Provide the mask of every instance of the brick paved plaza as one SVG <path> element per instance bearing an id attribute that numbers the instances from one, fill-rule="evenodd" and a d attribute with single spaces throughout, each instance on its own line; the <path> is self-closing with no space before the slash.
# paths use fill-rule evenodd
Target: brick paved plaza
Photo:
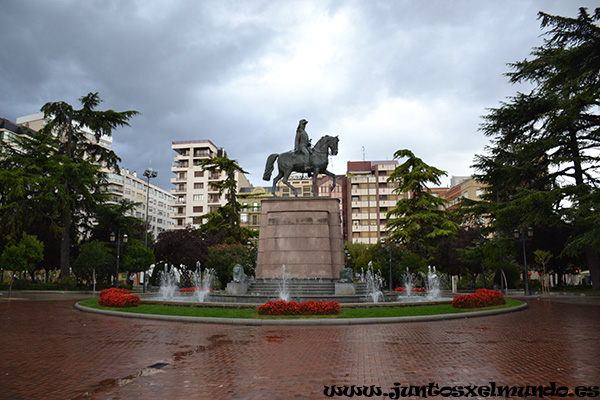
<path id="1" fill-rule="evenodd" d="M 527 310 L 495 316 L 444 321 L 351 326 L 254 327 L 131 319 L 80 312 L 73 308 L 74 300 L 58 300 L 0 301 L 0 399 L 324 399 L 323 387 L 334 385 L 375 385 L 387 390 L 397 382 L 407 385 L 485 385 L 492 381 L 500 385 L 547 385 L 554 380 L 559 386 L 600 385 L 600 299 L 569 298 L 565 301 L 545 301 L 532 298 Z"/>

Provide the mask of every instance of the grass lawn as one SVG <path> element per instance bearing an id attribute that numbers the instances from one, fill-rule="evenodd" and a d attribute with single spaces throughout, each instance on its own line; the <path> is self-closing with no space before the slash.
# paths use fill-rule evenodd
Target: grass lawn
<path id="1" fill-rule="evenodd" d="M 503 305 L 478 309 L 457 309 L 448 304 L 442 305 L 389 308 L 372 308 L 354 309 L 342 308 L 342 313 L 338 315 L 324 316 L 266 316 L 258 315 L 257 310 L 253 309 L 200 308 L 194 307 L 167 306 L 161 305 L 150 305 L 142 304 L 137 307 L 123 308 L 113 308 L 100 306 L 98 303 L 98 298 L 82 301 L 78 304 L 82 306 L 98 309 L 133 313 L 199 317 L 234 318 L 259 319 L 289 319 L 312 318 L 374 318 L 430 315 L 464 313 L 476 311 L 499 309 L 515 307 L 524 303 L 513 299 L 506 299 L 507 304 Z"/>

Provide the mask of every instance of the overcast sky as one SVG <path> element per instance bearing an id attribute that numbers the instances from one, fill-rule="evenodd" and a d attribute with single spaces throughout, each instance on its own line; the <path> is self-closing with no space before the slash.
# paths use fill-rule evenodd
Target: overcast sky
<path id="1" fill-rule="evenodd" d="M 150 164 L 160 175 L 153 182 L 165 189 L 171 189 L 172 141 L 206 139 L 227 150 L 229 157 L 238 161 L 256 187 L 270 184 L 261 180 L 267 155 L 292 149 L 298 120 L 309 120 L 306 130 L 314 143 L 325 134 L 340 135 L 339 155 L 331 158 L 329 171 L 344 175 L 347 161 L 392 160 L 395 150 L 408 148 L 429 164 L 442 169 L 450 176 L 471 175 L 474 155 L 481 153 L 488 140 L 478 131 L 482 114 L 521 89 L 506 82 L 507 63 L 523 60 L 542 40 L 538 11 L 576 18 L 579 7 L 596 8 L 596 1 L 544 0 L 332 0 L 201 1 L 99 0 L 2 0 L 0 7 L 0 116 L 14 121 L 20 116 L 35 113 L 47 102 L 65 101 L 79 108 L 78 98 L 90 92 L 98 92 L 103 102 L 98 109 L 137 110 L 142 114 L 131 119 L 131 126 L 114 132 L 113 148 L 122 159 L 122 167 L 142 173 Z"/>

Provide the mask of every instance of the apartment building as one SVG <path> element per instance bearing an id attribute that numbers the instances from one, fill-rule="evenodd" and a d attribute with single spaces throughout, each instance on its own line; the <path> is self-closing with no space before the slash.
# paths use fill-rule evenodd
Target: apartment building
<path id="1" fill-rule="evenodd" d="M 444 192 L 442 197 L 446 199 L 448 202 L 446 209 L 451 210 L 457 209 L 462 198 L 480 201 L 486 187 L 481 183 L 477 181 L 470 176 L 452 176 L 449 189 Z"/>
<path id="2" fill-rule="evenodd" d="M 344 205 L 344 214 L 347 222 L 345 226 L 345 239 L 356 243 L 375 244 L 388 237 L 385 229 L 387 212 L 395 206 L 399 198 L 398 194 L 394 193 L 397 184 L 386 181 L 398 164 L 396 160 L 389 161 L 351 161 L 347 163 L 345 204 Z"/>
<path id="3" fill-rule="evenodd" d="M 170 191 L 174 196 L 174 200 L 171 204 L 174 211 L 174 229 L 182 229 L 188 226 L 198 226 L 202 224 L 201 216 L 214 211 L 226 203 L 225 195 L 220 195 L 217 187 L 211 184 L 225 179 L 225 172 L 215 172 L 205 171 L 201 165 L 203 160 L 226 155 L 224 148 L 219 148 L 209 140 L 188 140 L 186 141 L 172 141 L 172 150 L 176 152 L 171 170 L 175 175 L 170 182 L 176 187 Z M 250 183 L 244 174 L 236 172 L 235 180 L 238 184 L 238 192 L 241 187 L 251 187 Z"/>
<path id="4" fill-rule="evenodd" d="M 35 131 L 39 131 L 44 127 L 46 123 L 43 112 L 18 117 L 16 123 L 23 126 L 31 129 Z M 83 133 L 85 133 L 87 138 L 90 142 L 99 144 L 99 145 L 108 149 L 112 149 L 112 137 L 103 135 L 99 140 L 96 140 L 95 136 L 89 129 L 83 128 Z"/>
<path id="5" fill-rule="evenodd" d="M 147 178 L 143 177 L 138 177 L 135 171 L 131 172 L 126 169 L 121 169 L 120 174 L 112 173 L 108 173 L 108 184 L 107 189 L 110 196 L 109 204 L 115 204 L 124 199 L 135 203 L 135 207 L 130 213 L 130 215 L 145 221 L 148 216 L 148 230 L 154 239 L 163 231 L 173 229 L 174 224 L 172 204 L 175 200 L 175 196 L 168 191 L 148 182 Z M 146 215 L 146 205 L 149 209 Z"/>
<path id="6" fill-rule="evenodd" d="M 13 142 L 13 138 L 17 136 L 24 136 L 29 135 L 36 132 L 31 129 L 18 125 L 5 118 L 0 118 L 0 141 L 7 143 Z"/>

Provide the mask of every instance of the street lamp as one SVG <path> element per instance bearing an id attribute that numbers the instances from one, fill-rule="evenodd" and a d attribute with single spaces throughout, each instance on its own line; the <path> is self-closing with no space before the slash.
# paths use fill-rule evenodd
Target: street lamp
<path id="1" fill-rule="evenodd" d="M 349 251 L 347 247 L 347 246 L 344 247 L 345 261 L 345 268 L 349 268 L 350 264 L 350 258 L 351 256 Z"/>
<path id="2" fill-rule="evenodd" d="M 254 253 L 254 267 L 256 270 L 257 265 L 257 261 L 258 249 L 256 245 L 251 241 L 249 241 L 251 240 L 247 241 L 247 246 L 248 246 L 250 251 Z"/>
<path id="3" fill-rule="evenodd" d="M 119 228 L 118 233 L 116 237 L 113 231 L 110 236 L 110 241 L 113 242 L 117 241 L 117 250 L 116 271 L 115 284 L 115 288 L 118 288 L 119 265 L 120 261 L 120 254 L 121 240 L 123 243 L 127 243 L 128 239 L 127 233 L 126 235 L 125 233 L 121 239 L 120 229 Z"/>
<path id="4" fill-rule="evenodd" d="M 157 177 L 158 173 L 159 172 L 155 171 L 150 167 L 144 171 L 143 175 L 147 178 L 147 185 L 146 208 L 145 229 L 144 242 L 146 248 L 148 245 L 148 230 L 149 208 L 149 197 L 150 179 Z M 147 291 L 146 290 L 146 284 L 145 286 L 146 278 L 146 271 L 142 272 L 144 278 L 141 283 L 142 283 L 143 292 Z"/>
<path id="5" fill-rule="evenodd" d="M 392 249 L 391 244 L 392 246 L 392 241 L 390 238 L 388 241 L 389 270 L 389 289 L 390 293 L 393 289 L 392 284 Z M 381 244 L 385 246 L 385 240 L 381 240 Z"/>
<path id="6" fill-rule="evenodd" d="M 523 250 L 524 266 L 524 292 L 525 296 L 529 296 L 531 294 L 529 286 L 529 280 L 527 263 L 526 252 L 526 236 L 530 239 L 533 235 L 533 228 L 530 227 L 526 228 L 520 228 L 514 230 L 514 236 L 517 240 L 521 236 Z"/>
<path id="7" fill-rule="evenodd" d="M 156 170 L 155 172 L 150 166 L 150 168 L 145 170 L 143 174 L 147 179 L 148 181 L 147 186 L 146 207 L 146 217 L 145 232 L 146 230 L 145 237 L 145 246 L 147 247 L 148 225 L 148 219 L 149 215 L 148 211 L 149 203 L 149 197 L 150 179 L 152 178 L 156 178 L 158 174 Z"/>

